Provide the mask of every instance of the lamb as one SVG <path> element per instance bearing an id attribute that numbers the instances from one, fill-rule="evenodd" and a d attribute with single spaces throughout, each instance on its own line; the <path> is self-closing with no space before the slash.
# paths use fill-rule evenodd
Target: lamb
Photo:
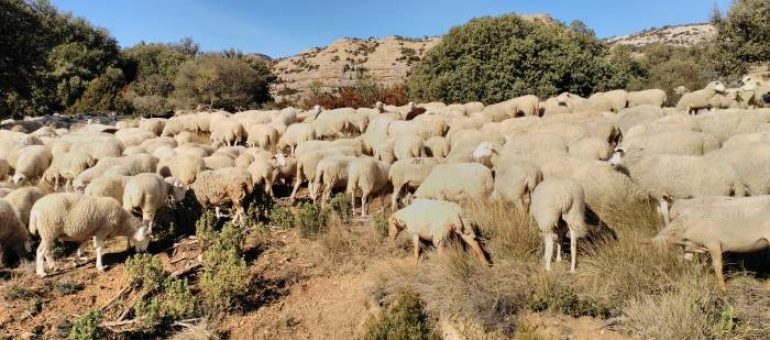
<path id="1" fill-rule="evenodd" d="M 569 144 L 568 149 L 570 156 L 577 158 L 592 160 L 607 160 L 610 158 L 613 149 L 607 141 L 596 137 L 586 137 Z"/>
<path id="2" fill-rule="evenodd" d="M 709 109 L 710 107 L 709 100 L 718 93 L 724 93 L 726 89 L 725 85 L 720 81 L 715 81 L 708 84 L 704 89 L 684 94 L 680 99 L 676 106 L 678 110 L 691 114 L 697 114 L 698 111 L 702 109 Z"/>
<path id="3" fill-rule="evenodd" d="M 14 168 L 13 182 L 17 184 L 25 183 L 34 179 L 40 178 L 51 163 L 53 158 L 52 154 L 44 147 L 34 146 L 30 146 L 22 149 L 21 153 L 15 163 Z"/>
<path id="4" fill-rule="evenodd" d="M 311 193 L 311 198 L 315 204 L 318 197 L 319 190 L 323 187 L 321 199 L 321 205 L 324 206 L 330 200 L 332 191 L 335 187 L 344 187 L 348 181 L 348 167 L 356 156 L 342 155 L 335 155 L 326 157 L 320 160 L 316 166 Z"/>
<path id="5" fill-rule="evenodd" d="M 419 263 L 421 241 L 430 241 L 435 245 L 439 252 L 443 251 L 445 244 L 453 233 L 458 236 L 474 251 L 481 264 L 490 264 L 486 256 L 475 232 L 476 227 L 474 223 L 462 217 L 462 210 L 459 205 L 450 202 L 435 200 L 417 199 L 411 205 L 396 212 L 389 217 L 388 222 L 389 238 L 394 242 L 400 232 L 405 229 L 411 234 L 415 258 L 415 262 Z"/>
<path id="6" fill-rule="evenodd" d="M 682 245 L 686 254 L 710 252 L 712 265 L 717 279 L 717 286 L 722 292 L 726 289 L 724 280 L 722 252 L 748 253 L 767 249 L 770 239 L 770 202 L 767 195 L 757 197 L 714 199 L 701 200 L 690 206 L 687 212 L 680 214 L 674 219 L 652 239 L 652 243 L 661 246 L 665 244 Z"/>
<path id="7" fill-rule="evenodd" d="M 202 157 L 185 154 L 181 154 L 161 161 L 158 165 L 157 172 L 163 177 L 173 177 L 180 181 L 184 186 L 190 186 L 196 179 L 198 174 L 207 169 Z"/>
<path id="8" fill-rule="evenodd" d="M 208 170 L 200 173 L 190 187 L 199 203 L 205 208 L 216 207 L 217 218 L 221 216 L 219 210 L 222 205 L 230 204 L 236 217 L 232 221 L 243 224 L 245 211 L 243 205 L 244 199 L 252 193 L 251 175 L 245 170 L 237 168 L 226 168 L 215 170 Z"/>
<path id="9" fill-rule="evenodd" d="M 580 184 L 575 179 L 554 177 L 547 178 L 536 187 L 532 195 L 532 200 L 530 208 L 530 213 L 534 218 L 541 230 L 545 246 L 544 258 L 546 271 L 550 271 L 555 242 L 556 244 L 556 261 L 561 262 L 561 241 L 565 233 L 559 226 L 561 220 L 567 224 L 570 241 L 570 251 L 571 255 L 570 272 L 575 272 L 577 252 L 577 239 L 586 235 L 587 231 L 585 219 L 585 195 Z"/>
<path id="10" fill-rule="evenodd" d="M 475 200 L 482 200 L 488 198 L 492 192 L 494 187 L 494 182 L 491 170 L 483 165 L 475 163 L 454 163 L 452 164 L 444 164 L 436 166 L 415 192 L 416 198 L 423 198 L 442 199 L 452 201 Z"/>
<path id="11" fill-rule="evenodd" d="M 4 197 L 5 201 L 11 204 L 19 219 L 26 227 L 29 223 L 29 215 L 32 207 L 36 201 L 48 194 L 48 191 L 39 187 L 23 187 L 14 190 Z"/>
<path id="12" fill-rule="evenodd" d="M 20 220 L 13 206 L 4 199 L 0 199 L 0 268 L 4 267 L 2 259 L 4 248 L 10 248 L 19 258 L 23 258 L 31 249 L 31 241 L 30 236 L 25 226 Z"/>
<path id="13" fill-rule="evenodd" d="M 398 209 L 398 200 L 405 187 L 414 189 L 419 187 L 432 171 L 435 166 L 440 163 L 436 158 L 418 157 L 397 161 L 392 164 L 388 173 L 388 180 L 392 183 L 393 189 L 393 193 L 391 197 L 391 205 L 393 210 Z"/>
<path id="14" fill-rule="evenodd" d="M 628 92 L 628 107 L 634 107 L 644 105 L 648 105 L 656 107 L 662 107 L 668 99 L 667 95 L 665 91 L 660 89 L 648 89 L 650 90 L 636 91 Z"/>
<path id="15" fill-rule="evenodd" d="M 360 157 L 351 161 L 348 168 L 348 179 L 346 191 L 351 197 L 353 214 L 355 214 L 355 197 L 358 190 L 360 189 L 362 193 L 361 204 L 361 217 L 366 217 L 366 203 L 369 196 L 382 190 L 387 186 L 390 164 L 378 161 L 371 157 Z"/>
<path id="16" fill-rule="evenodd" d="M 36 274 L 41 277 L 47 276 L 43 264 L 44 258 L 51 269 L 55 266 L 52 248 L 56 240 L 73 241 L 82 243 L 93 238 L 96 255 L 96 267 L 100 272 L 105 270 L 102 260 L 105 240 L 118 236 L 126 236 L 135 246 L 138 251 L 145 251 L 150 241 L 146 234 L 146 230 L 137 219 L 121 207 L 120 203 L 111 198 L 92 197 L 69 193 L 54 193 L 46 196 L 37 201 L 30 212 L 30 231 L 40 233 L 41 242 L 37 249 L 36 260 Z"/>
<path id="17" fill-rule="evenodd" d="M 507 202 L 512 202 L 520 209 L 524 211 L 528 210 L 531 200 L 531 195 L 535 188 L 543 179 L 543 173 L 539 168 L 529 162 L 521 161 L 508 161 L 497 169 L 494 188 L 495 187 L 492 197 Z"/>
<path id="18" fill-rule="evenodd" d="M 126 182 L 122 199 L 123 208 L 130 212 L 141 211 L 143 225 L 151 236 L 153 232 L 153 225 L 157 211 L 168 204 L 183 200 L 185 195 L 185 190 L 180 183 L 172 177 L 165 179 L 157 174 L 147 173 L 143 173 L 132 177 Z"/>

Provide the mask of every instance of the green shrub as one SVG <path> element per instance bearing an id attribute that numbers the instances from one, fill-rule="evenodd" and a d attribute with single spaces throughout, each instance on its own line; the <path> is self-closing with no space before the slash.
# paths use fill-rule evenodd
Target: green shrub
<path id="1" fill-rule="evenodd" d="M 330 212 L 335 214 L 339 217 L 346 222 L 350 220 L 352 216 L 352 203 L 349 195 L 343 194 L 345 193 L 340 193 L 331 198 L 328 205 Z"/>
<path id="2" fill-rule="evenodd" d="M 168 279 L 164 288 L 163 305 L 163 309 L 166 316 L 175 320 L 187 318 L 196 315 L 197 300 L 191 291 L 187 279 Z"/>
<path id="3" fill-rule="evenodd" d="M 712 58 L 718 72 L 722 76 L 741 76 L 751 65 L 770 61 L 770 10 L 770 2 L 763 0 L 741 0 L 735 1 L 724 18 L 715 20 L 718 33 L 714 45 L 714 53 Z"/>
<path id="4" fill-rule="evenodd" d="M 325 229 L 328 216 L 328 211 L 315 204 L 307 203 L 302 203 L 297 209 L 295 217 L 295 227 L 300 230 L 301 234 L 306 237 L 311 237 L 317 235 Z"/>
<path id="5" fill-rule="evenodd" d="M 139 321 L 139 325 L 142 329 L 149 330 L 159 324 L 162 320 L 161 302 L 160 297 L 156 296 L 149 299 L 140 299 L 135 303 L 134 308 L 135 318 Z"/>
<path id="6" fill-rule="evenodd" d="M 425 102 L 439 100 L 452 103 L 480 101 L 488 104 L 527 94 L 533 94 L 544 97 L 567 91 L 583 96 L 613 87 L 624 88 L 633 76 L 619 76 L 618 72 L 630 72 L 636 68 L 616 68 L 609 62 L 607 46 L 596 38 L 590 30 L 572 31 L 559 22 L 531 22 L 514 15 L 505 15 L 497 17 L 485 17 L 474 19 L 463 25 L 453 28 L 442 39 L 440 43 L 425 54 L 420 62 L 412 69 L 407 81 L 410 98 Z"/>
<path id="7" fill-rule="evenodd" d="M 389 232 L 388 227 L 388 221 L 389 213 L 384 211 L 383 212 L 377 213 L 374 217 L 374 227 L 376 232 L 379 237 L 383 239 L 387 237 Z"/>
<path id="8" fill-rule="evenodd" d="M 71 340 L 91 340 L 102 339 L 103 334 L 99 326 L 102 318 L 102 313 L 98 310 L 90 310 L 77 319 L 70 330 L 68 337 Z"/>
<path id="9" fill-rule="evenodd" d="M 204 254 L 203 270 L 199 281 L 199 285 L 206 311 L 212 315 L 218 315 L 225 312 L 234 305 L 235 300 L 246 293 L 251 276 L 247 264 L 240 254 L 242 237 L 238 228 L 228 223 L 223 228 L 221 232 L 215 234 L 211 240 L 210 244 Z"/>
<path id="10" fill-rule="evenodd" d="M 206 210 L 199 219 L 195 222 L 196 229 L 195 233 L 197 238 L 204 246 L 208 244 L 215 237 L 216 233 L 215 228 L 216 222 L 216 218 L 212 210 Z"/>
<path id="11" fill-rule="evenodd" d="M 159 258 L 147 253 L 141 253 L 133 256 L 128 259 L 125 266 L 130 284 L 136 287 L 140 287 L 146 290 L 153 291 L 162 288 L 165 278 L 165 273 Z"/>
<path id="12" fill-rule="evenodd" d="M 271 212 L 269 218 L 270 222 L 275 226 L 279 227 L 283 229 L 288 229 L 293 227 L 295 223 L 294 216 L 291 211 L 287 208 L 283 207 L 275 207 Z"/>
<path id="13" fill-rule="evenodd" d="M 422 304 L 416 294 L 410 292 L 402 291 L 397 296 L 394 302 L 387 307 L 379 318 L 368 320 L 365 325 L 365 333 L 363 338 L 366 340 L 427 339 L 439 339 L 439 336 L 431 330 L 430 321 L 423 309 Z"/>

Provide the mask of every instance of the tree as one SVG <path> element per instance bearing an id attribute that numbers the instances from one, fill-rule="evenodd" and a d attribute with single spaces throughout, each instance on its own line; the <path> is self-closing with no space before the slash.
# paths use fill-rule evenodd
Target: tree
<path id="1" fill-rule="evenodd" d="M 89 83 L 89 85 L 83 94 L 72 106 L 70 110 L 74 112 L 95 112 L 99 113 L 113 111 L 124 111 L 125 109 L 120 92 L 125 85 L 125 76 L 120 68 L 109 67 L 104 73 L 94 80 Z"/>
<path id="2" fill-rule="evenodd" d="M 529 22 L 515 15 L 476 18 L 461 26 L 452 28 L 437 46 L 430 50 L 412 70 L 407 81 L 411 98 L 422 101 L 441 100 L 448 102 L 465 102 L 479 100 L 489 104 L 525 94 L 534 94 L 544 97 L 567 91 L 581 95 L 588 95 L 598 89 L 613 87 L 624 88 L 626 79 L 612 77 L 615 71 L 606 58 L 608 48 L 596 39 L 591 31 L 579 23 L 573 23 L 574 32 L 558 22 Z M 614 79 L 612 84 L 608 83 L 608 79 Z"/>
<path id="3" fill-rule="evenodd" d="M 268 85 L 269 79 L 264 74 L 260 74 L 246 62 L 237 58 L 229 58 L 213 55 L 209 55 L 188 61 L 181 66 L 174 82 L 174 97 L 177 101 L 178 106 L 190 108 L 201 104 L 216 108 L 231 110 L 253 107 L 269 99 Z"/>
<path id="4" fill-rule="evenodd" d="M 770 1 L 764 0 L 736 0 L 728 11 L 726 16 L 721 20 L 716 22 L 718 32 L 716 38 L 713 58 L 718 72 L 723 76 L 741 76 L 750 65 L 770 61 Z"/>

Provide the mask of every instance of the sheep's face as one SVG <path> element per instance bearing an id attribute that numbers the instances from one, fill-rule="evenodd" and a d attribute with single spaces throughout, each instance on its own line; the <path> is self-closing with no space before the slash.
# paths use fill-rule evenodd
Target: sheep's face
<path id="1" fill-rule="evenodd" d="M 137 252 L 143 252 L 147 251 L 149 244 L 150 239 L 147 230 L 145 226 L 140 226 L 136 231 L 133 236 L 134 247 Z"/>
<path id="2" fill-rule="evenodd" d="M 609 159 L 609 163 L 614 167 L 618 167 L 624 165 L 624 159 L 626 151 L 623 147 L 619 147 L 614 150 L 614 151 L 611 158 Z"/>
<path id="3" fill-rule="evenodd" d="M 726 88 L 724 84 L 720 81 L 715 81 L 711 83 L 706 87 L 712 89 L 719 93 L 724 93 L 726 90 Z"/>
<path id="4" fill-rule="evenodd" d="M 15 174 L 12 178 L 12 182 L 17 185 L 21 185 L 26 182 L 27 179 L 25 175 L 23 174 Z"/>
<path id="5" fill-rule="evenodd" d="M 572 95 L 568 92 L 563 92 L 565 93 L 562 93 L 556 98 L 559 104 L 565 104 L 570 100 L 572 99 Z"/>

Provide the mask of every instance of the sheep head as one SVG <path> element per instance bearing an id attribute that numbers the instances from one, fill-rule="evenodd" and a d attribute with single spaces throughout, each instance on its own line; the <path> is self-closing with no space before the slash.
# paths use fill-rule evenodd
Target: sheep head
<path id="1" fill-rule="evenodd" d="M 12 182 L 17 185 L 21 185 L 25 183 L 27 180 L 27 179 L 26 175 L 19 173 L 13 175 L 12 178 Z"/>
<path id="2" fill-rule="evenodd" d="M 609 158 L 609 163 L 614 167 L 618 167 L 623 165 L 624 163 L 624 159 L 626 152 L 625 148 L 621 147 L 616 147 L 610 159 Z"/>
<path id="3" fill-rule="evenodd" d="M 186 190 L 184 184 L 179 180 L 173 177 L 168 177 L 164 179 L 168 186 L 168 200 L 170 204 L 173 204 L 180 201 L 184 200 L 186 194 Z"/>
<path id="4" fill-rule="evenodd" d="M 140 220 L 136 218 L 132 218 L 132 222 L 136 228 L 132 236 L 132 240 L 136 251 L 139 252 L 146 252 L 148 248 L 150 240 L 148 233 L 147 227 L 142 225 Z"/>

